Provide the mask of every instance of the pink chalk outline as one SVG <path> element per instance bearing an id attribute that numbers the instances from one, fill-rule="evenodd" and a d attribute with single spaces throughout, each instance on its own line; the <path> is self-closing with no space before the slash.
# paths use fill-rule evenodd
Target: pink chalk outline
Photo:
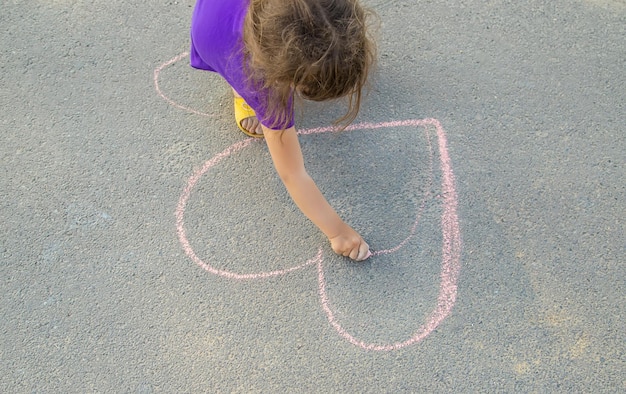
<path id="1" fill-rule="evenodd" d="M 237 280 L 263 279 L 287 274 L 315 264 L 317 268 L 318 290 L 321 304 L 330 324 L 340 336 L 352 344 L 366 350 L 379 351 L 388 351 L 397 350 L 421 341 L 429 335 L 450 313 L 455 303 L 457 294 L 457 284 L 461 267 L 460 260 L 462 244 L 457 213 L 458 202 L 453 171 L 448 151 L 445 132 L 439 121 L 431 118 L 375 123 L 362 123 L 349 126 L 346 131 L 395 127 L 424 127 L 430 149 L 431 181 L 433 170 L 433 153 L 427 126 L 436 128 L 442 177 L 442 192 L 443 210 L 441 219 L 442 237 L 442 262 L 440 276 L 440 284 L 437 305 L 417 331 L 406 340 L 388 344 L 380 344 L 368 343 L 358 339 L 345 330 L 337 320 L 331 306 L 326 289 L 326 282 L 324 274 L 322 246 L 318 248 L 317 255 L 299 265 L 274 271 L 243 274 L 219 269 L 214 267 L 197 256 L 188 240 L 184 226 L 184 216 L 186 205 L 196 184 L 205 173 L 224 159 L 250 145 L 256 139 L 248 138 L 232 145 L 206 162 L 203 166 L 190 177 L 179 199 L 175 214 L 178 237 L 185 252 L 192 261 L 211 274 Z M 158 82 L 160 71 L 189 55 L 185 52 L 154 69 L 154 83 L 157 94 L 174 107 L 205 116 L 209 115 L 177 103 L 169 98 L 161 91 Z M 413 225 L 407 238 L 391 249 L 375 251 L 372 256 L 394 253 L 405 245 L 415 232 L 428 195 L 426 195 L 419 208 Z M 316 134 L 333 131 L 334 127 L 322 127 L 298 131 L 302 135 Z"/>
<path id="2" fill-rule="evenodd" d="M 442 172 L 442 184 L 443 210 L 441 222 L 443 240 L 442 251 L 442 263 L 440 275 L 441 282 L 436 307 L 430 314 L 425 323 L 409 338 L 404 341 L 391 344 L 379 344 L 367 343 L 356 338 L 346 331 L 337 321 L 331 308 L 326 291 L 322 259 L 317 264 L 319 293 L 322 306 L 330 323 L 339 335 L 354 345 L 366 350 L 383 351 L 397 350 L 420 341 L 429 335 L 450 313 L 456 301 L 458 279 L 460 271 L 461 239 L 457 213 L 458 200 L 454 184 L 454 177 L 447 148 L 447 140 L 441 124 L 435 119 L 424 119 L 422 120 L 410 120 L 371 124 L 365 124 L 355 125 L 355 128 L 371 128 L 409 126 L 423 126 L 430 125 L 435 127 L 437 132 Z M 406 243 L 408 239 L 389 251 L 395 251 Z M 414 225 L 413 231 L 419 220 L 419 216 Z"/>

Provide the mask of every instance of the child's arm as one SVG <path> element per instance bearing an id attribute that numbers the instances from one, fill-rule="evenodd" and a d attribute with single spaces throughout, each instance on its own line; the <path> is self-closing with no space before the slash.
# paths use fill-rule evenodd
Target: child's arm
<path id="1" fill-rule="evenodd" d="M 273 162 L 278 174 L 295 203 L 306 216 L 328 237 L 334 252 L 358 261 L 366 259 L 370 256 L 369 247 L 360 235 L 343 221 L 325 199 L 312 179 L 306 171 L 300 146 L 295 128 L 291 127 L 283 132 L 268 129 L 263 127 L 265 137 Z"/>

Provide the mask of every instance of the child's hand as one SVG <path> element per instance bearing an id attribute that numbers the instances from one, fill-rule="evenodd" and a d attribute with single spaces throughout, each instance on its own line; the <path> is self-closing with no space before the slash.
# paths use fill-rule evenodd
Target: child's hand
<path id="1" fill-rule="evenodd" d="M 333 238 L 329 238 L 332 248 L 336 253 L 354 260 L 359 261 L 365 260 L 371 256 L 368 245 L 358 233 L 346 224 L 345 227 L 341 233 Z"/>

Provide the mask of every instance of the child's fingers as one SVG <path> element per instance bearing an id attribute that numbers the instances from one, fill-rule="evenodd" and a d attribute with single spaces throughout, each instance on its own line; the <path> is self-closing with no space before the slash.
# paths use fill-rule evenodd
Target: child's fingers
<path id="1" fill-rule="evenodd" d="M 335 238 L 331 240 L 331 246 L 333 250 L 336 253 L 356 261 L 361 261 L 369 258 L 372 254 L 369 249 L 368 245 L 362 238 L 358 237 L 355 239 Z"/>
<path id="2" fill-rule="evenodd" d="M 359 244 L 352 247 L 349 253 L 349 258 L 356 261 L 360 261 L 361 260 L 361 256 L 362 250 L 361 252 L 362 246 L 362 245 L 360 242 Z"/>
<path id="3" fill-rule="evenodd" d="M 362 241 L 359 246 L 358 248 L 358 252 L 355 260 L 360 261 L 364 260 L 371 256 L 371 253 L 370 253 L 368 244 L 364 241 Z"/>

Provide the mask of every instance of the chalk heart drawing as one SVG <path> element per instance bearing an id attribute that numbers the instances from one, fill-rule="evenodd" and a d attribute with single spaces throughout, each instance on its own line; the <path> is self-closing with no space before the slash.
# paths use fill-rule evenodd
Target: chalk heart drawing
<path id="1" fill-rule="evenodd" d="M 324 257 L 321 245 L 315 256 L 291 267 L 273 271 L 252 273 L 240 273 L 219 269 L 196 254 L 187 237 L 184 219 L 186 206 L 196 184 L 211 168 L 215 167 L 224 159 L 239 152 L 250 145 L 255 139 L 247 138 L 232 145 L 205 162 L 203 166 L 191 175 L 179 199 L 175 213 L 178 238 L 187 256 L 200 267 L 211 274 L 235 280 L 260 280 L 272 277 L 281 276 L 312 266 L 316 267 L 320 302 L 330 324 L 340 336 L 352 344 L 366 350 L 379 351 L 388 351 L 397 350 L 419 342 L 432 333 L 451 312 L 457 298 L 457 286 L 460 270 L 460 259 L 462 243 L 457 212 L 458 202 L 453 171 L 448 151 L 445 131 L 437 119 L 414 119 L 375 123 L 360 123 L 349 126 L 345 131 L 370 130 L 389 128 L 424 128 L 430 150 L 432 182 L 433 149 L 428 131 L 428 127 L 436 129 L 437 143 L 441 173 L 441 199 L 443 208 L 440 221 L 442 236 L 440 283 L 436 306 L 414 333 L 404 340 L 388 343 L 368 343 L 357 338 L 344 329 L 336 317 L 327 293 L 324 271 Z M 185 52 L 158 66 L 154 71 L 154 83 L 157 94 L 174 107 L 203 116 L 209 115 L 176 102 L 163 93 L 159 85 L 160 72 L 165 68 L 187 57 L 189 53 Z M 418 225 L 426 200 L 433 197 L 426 194 L 418 211 L 413 225 L 407 237 L 397 245 L 389 249 L 374 251 L 372 259 L 378 255 L 391 254 L 403 247 L 413 235 Z M 334 131 L 334 127 L 322 127 L 298 131 L 302 135 L 316 134 Z"/>

